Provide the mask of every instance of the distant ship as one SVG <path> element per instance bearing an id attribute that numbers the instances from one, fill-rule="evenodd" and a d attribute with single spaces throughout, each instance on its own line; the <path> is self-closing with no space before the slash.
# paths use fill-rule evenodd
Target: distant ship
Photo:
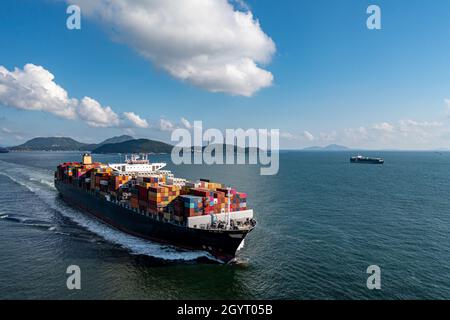
<path id="1" fill-rule="evenodd" d="M 375 164 L 384 164 L 384 159 L 380 158 L 376 158 L 366 157 L 359 155 L 357 156 L 351 157 L 350 160 L 351 163 L 358 163 Z"/>

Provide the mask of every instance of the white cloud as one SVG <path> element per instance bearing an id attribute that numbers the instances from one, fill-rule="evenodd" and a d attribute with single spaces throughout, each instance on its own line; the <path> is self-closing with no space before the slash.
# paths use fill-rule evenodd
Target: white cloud
<path id="1" fill-rule="evenodd" d="M 26 64 L 23 69 L 16 68 L 11 72 L 2 66 L 0 66 L 0 103 L 9 106 L 25 110 L 45 111 L 67 119 L 74 119 L 77 117 L 76 112 L 77 100 L 69 98 L 67 91 L 54 82 L 54 75 L 42 67 L 31 64 Z"/>
<path id="2" fill-rule="evenodd" d="M 165 118 L 160 118 L 160 119 L 156 125 L 157 126 L 151 126 L 154 128 L 160 131 L 166 131 L 168 132 L 181 128 L 190 130 L 194 128 L 194 126 L 190 121 L 183 117 L 181 117 L 179 124 L 178 122 L 169 120 Z"/>
<path id="3" fill-rule="evenodd" d="M 100 103 L 93 99 L 88 97 L 84 97 L 79 105 L 78 109 L 78 113 L 79 117 L 83 120 L 89 125 L 93 127 L 111 127 L 118 126 L 120 122 L 117 114 L 109 107 L 102 107 Z"/>
<path id="4" fill-rule="evenodd" d="M 102 23 L 111 31 L 112 39 L 126 44 L 157 66 L 165 70 L 174 77 L 212 92 L 224 92 L 234 95 L 251 96 L 260 89 L 270 86 L 274 76 L 259 65 L 269 63 L 276 50 L 274 41 L 262 31 L 259 23 L 249 10 L 241 11 L 234 9 L 233 4 L 225 0 L 115 0 L 68 0 L 69 3 L 80 5 L 84 15 Z"/>
<path id="5" fill-rule="evenodd" d="M 428 130 L 428 129 L 433 128 L 441 127 L 443 124 L 439 122 L 430 122 L 426 121 L 422 122 L 418 122 L 413 120 L 401 120 L 398 125 L 398 129 L 400 132 L 407 133 L 422 133 L 426 134 Z"/>
<path id="6" fill-rule="evenodd" d="M 353 147 L 375 148 L 426 149 L 434 147 L 444 147 L 448 145 L 445 136 L 449 134 L 450 130 L 443 123 L 435 121 L 418 121 L 407 119 L 394 122 L 380 122 L 367 127 L 362 126 L 355 128 L 348 128 L 341 131 L 335 131 L 332 133 L 322 135 L 320 139 L 323 143 L 332 141 L 336 143 L 344 144 Z M 333 136 L 333 140 L 327 139 Z"/>
<path id="7" fill-rule="evenodd" d="M 315 137 L 308 131 L 304 131 L 304 132 L 300 134 L 294 133 L 288 132 L 290 131 L 279 130 L 279 132 L 277 135 L 273 135 L 271 131 L 267 132 L 267 134 L 260 132 L 263 136 L 272 137 L 278 136 L 278 137 L 287 141 L 298 142 L 311 141 L 315 139 Z"/>
<path id="8" fill-rule="evenodd" d="M 285 131 L 280 131 L 279 136 L 281 138 L 287 139 L 290 140 L 294 140 L 298 138 L 293 134 L 289 132 Z M 270 136 L 272 136 L 270 132 L 267 134 Z"/>
<path id="9" fill-rule="evenodd" d="M 450 99 L 444 99 L 445 105 L 446 103 L 445 111 L 446 115 L 450 117 Z"/>
<path id="10" fill-rule="evenodd" d="M 172 122 L 163 118 L 161 118 L 158 123 L 158 129 L 162 131 L 172 131 L 176 129 L 176 125 Z"/>
<path id="11" fill-rule="evenodd" d="M 314 140 L 314 136 L 308 131 L 304 131 L 303 133 L 303 137 L 307 140 L 309 141 L 313 141 Z"/>
<path id="12" fill-rule="evenodd" d="M 24 110 L 48 112 L 64 119 L 77 120 L 77 119 L 85 121 L 89 126 L 96 127 L 130 127 L 148 128 L 148 122 L 132 112 L 126 112 L 120 117 L 109 107 L 105 107 L 93 98 L 85 97 L 80 101 L 74 98 L 70 98 L 67 91 L 54 81 L 54 75 L 43 67 L 32 64 L 26 64 L 23 69 L 16 68 L 10 72 L 4 67 L 0 65 L 0 104 L 14 108 Z"/>
<path id="13" fill-rule="evenodd" d="M 355 146 L 359 147 L 363 143 L 370 139 L 371 133 L 376 131 L 373 127 L 369 130 L 363 126 L 355 128 L 347 128 L 343 130 L 343 134 L 339 134 L 338 132 L 335 132 L 334 138 L 336 142 L 350 146 Z"/>
<path id="14" fill-rule="evenodd" d="M 8 136 L 10 138 L 12 137 L 17 140 L 24 140 L 23 133 L 18 131 L 13 130 L 6 127 L 2 127 L 1 130 L 1 132 Z"/>
<path id="15" fill-rule="evenodd" d="M 144 119 L 132 112 L 124 112 L 124 117 L 130 121 L 133 125 L 134 126 L 140 128 L 148 128 L 149 126 L 149 125 L 146 119 Z"/>
<path id="16" fill-rule="evenodd" d="M 133 130 L 130 128 L 125 128 L 124 131 L 125 134 L 132 136 L 136 135 L 135 134 L 134 130 Z"/>
<path id="17" fill-rule="evenodd" d="M 184 127 L 189 130 L 192 128 L 192 124 L 186 119 L 185 118 L 181 118 L 181 122 Z"/>
<path id="18" fill-rule="evenodd" d="M 336 131 L 331 131 L 333 132 L 321 132 L 319 135 L 321 140 L 325 142 L 335 142 L 338 134 Z"/>
<path id="19" fill-rule="evenodd" d="M 379 130 L 385 132 L 394 132 L 394 126 L 386 122 L 381 122 L 383 123 L 378 123 L 373 126 L 373 127 L 375 130 Z"/>

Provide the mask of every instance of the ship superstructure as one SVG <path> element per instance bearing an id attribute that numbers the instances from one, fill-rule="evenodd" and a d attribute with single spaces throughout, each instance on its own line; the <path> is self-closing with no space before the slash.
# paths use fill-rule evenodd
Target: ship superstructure
<path id="1" fill-rule="evenodd" d="M 151 163 L 148 159 L 148 155 L 144 154 L 139 155 L 135 154 L 130 155 L 132 156 L 125 155 L 125 163 L 118 163 L 108 164 L 109 167 L 113 169 L 117 173 L 121 175 L 134 175 L 143 176 L 152 174 L 160 170 L 166 166 L 166 163 Z"/>

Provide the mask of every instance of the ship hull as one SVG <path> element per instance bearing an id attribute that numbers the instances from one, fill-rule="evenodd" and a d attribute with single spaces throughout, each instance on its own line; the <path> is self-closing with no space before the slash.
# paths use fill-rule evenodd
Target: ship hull
<path id="1" fill-rule="evenodd" d="M 253 229 L 245 230 L 210 230 L 189 228 L 184 226 L 158 220 L 146 215 L 134 211 L 102 198 L 75 186 L 55 180 L 55 185 L 64 201 L 71 205 L 80 209 L 84 212 L 94 216 L 105 223 L 125 233 L 141 238 L 162 243 L 176 246 L 184 249 L 195 250 L 202 250 L 210 252 L 213 256 L 224 262 L 228 262 L 234 259 L 239 246 L 246 236 Z"/>
<path id="2" fill-rule="evenodd" d="M 384 160 L 378 159 L 353 159 L 353 158 L 349 160 L 351 161 L 349 162 L 353 163 L 368 164 L 384 164 Z"/>

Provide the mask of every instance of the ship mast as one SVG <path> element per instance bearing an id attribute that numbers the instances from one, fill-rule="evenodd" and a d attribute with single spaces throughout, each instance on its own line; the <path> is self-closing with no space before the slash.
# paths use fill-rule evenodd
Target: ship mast
<path id="1" fill-rule="evenodd" d="M 230 227 L 230 222 L 231 216 L 230 218 L 231 212 L 231 194 L 230 196 L 231 191 L 231 187 L 229 187 L 227 188 L 228 194 L 228 205 L 227 222 L 227 229 L 231 228 Z"/>

